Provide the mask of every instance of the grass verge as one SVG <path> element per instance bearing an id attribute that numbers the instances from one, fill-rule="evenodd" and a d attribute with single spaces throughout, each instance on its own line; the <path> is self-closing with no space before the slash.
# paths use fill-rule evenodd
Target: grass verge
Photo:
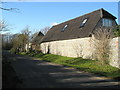
<path id="1" fill-rule="evenodd" d="M 102 75 L 107 77 L 115 79 L 119 79 L 120 81 L 120 69 L 116 68 L 106 64 L 102 64 L 98 61 L 95 60 L 85 59 L 78 57 L 80 58 L 75 58 L 62 56 L 50 54 L 46 54 L 40 53 L 39 54 L 32 52 L 33 53 L 29 53 L 25 54 L 27 53 L 22 53 L 22 55 L 28 55 L 34 57 L 39 58 L 39 60 L 44 60 L 49 62 L 53 62 L 58 64 L 62 64 L 63 65 L 72 67 L 82 71 L 90 72 L 96 74 Z"/>

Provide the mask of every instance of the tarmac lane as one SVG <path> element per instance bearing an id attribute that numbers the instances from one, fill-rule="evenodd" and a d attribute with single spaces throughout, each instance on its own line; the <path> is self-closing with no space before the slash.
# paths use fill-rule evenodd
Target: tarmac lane
<path id="1" fill-rule="evenodd" d="M 44 61 L 43 60 L 39 60 L 35 58 L 30 57 L 21 55 L 17 55 L 13 54 L 14 55 L 9 56 L 9 58 L 12 58 L 13 62 L 11 64 L 15 71 L 17 76 L 23 82 L 19 84 L 18 83 L 17 88 L 107 88 L 118 89 L 120 88 L 119 83 L 117 80 L 115 80 L 100 76 L 89 73 L 83 71 L 79 71 L 70 67 L 68 67 L 61 65 Z"/>

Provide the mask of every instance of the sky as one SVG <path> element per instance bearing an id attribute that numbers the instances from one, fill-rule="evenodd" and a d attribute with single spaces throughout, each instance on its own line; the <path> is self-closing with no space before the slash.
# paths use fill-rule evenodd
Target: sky
<path id="1" fill-rule="evenodd" d="M 8 3 L 3 3 L 3 5 L 2 6 L 6 8 L 15 8 L 19 9 L 19 10 L 8 12 L 10 11 L 2 11 L 2 18 L 9 26 L 11 30 L 9 32 L 13 33 L 13 34 L 21 32 L 21 30 L 25 29 L 26 26 L 30 27 L 30 30 L 34 32 L 39 31 L 43 28 L 47 26 L 51 26 L 50 27 L 54 24 L 58 24 L 66 21 L 88 13 L 98 9 L 103 8 L 118 18 L 118 6 L 118 2 L 6 2 Z M 118 23 L 118 19 L 116 20 Z"/>

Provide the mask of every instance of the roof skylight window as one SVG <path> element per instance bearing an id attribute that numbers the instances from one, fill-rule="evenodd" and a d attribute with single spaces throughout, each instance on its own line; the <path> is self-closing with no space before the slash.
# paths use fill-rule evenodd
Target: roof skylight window
<path id="1" fill-rule="evenodd" d="M 63 31 L 69 26 L 67 25 L 66 24 L 62 30 Z"/>
<path id="2" fill-rule="evenodd" d="M 87 21 L 89 19 L 85 18 L 87 19 L 84 19 L 80 26 L 81 27 L 83 27 Z"/>

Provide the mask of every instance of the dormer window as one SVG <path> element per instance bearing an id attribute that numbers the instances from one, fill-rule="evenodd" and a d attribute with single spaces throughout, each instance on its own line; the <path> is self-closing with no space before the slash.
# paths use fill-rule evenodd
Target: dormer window
<path id="1" fill-rule="evenodd" d="M 89 19 L 85 18 L 87 19 L 84 19 L 80 26 L 81 27 L 83 27 L 87 21 Z"/>
<path id="2" fill-rule="evenodd" d="M 113 26 L 112 25 L 113 20 L 105 18 L 103 18 L 102 21 L 102 26 L 109 27 Z"/>
<path id="3" fill-rule="evenodd" d="M 69 26 L 67 25 L 65 25 L 62 30 L 63 31 Z"/>

